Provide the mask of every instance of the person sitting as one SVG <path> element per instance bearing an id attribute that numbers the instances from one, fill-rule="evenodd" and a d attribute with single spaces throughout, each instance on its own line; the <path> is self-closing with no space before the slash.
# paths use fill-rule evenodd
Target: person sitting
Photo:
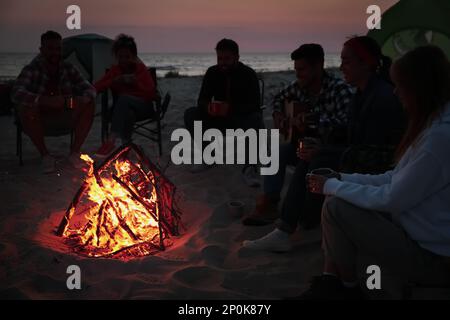
<path id="1" fill-rule="evenodd" d="M 328 178 L 318 175 L 311 175 L 308 179 L 308 187 L 312 192 L 329 196 L 324 204 L 322 214 L 322 247 L 325 258 L 323 275 L 315 278 L 310 288 L 298 298 L 305 299 L 354 299 L 365 298 L 358 284 L 356 261 L 358 254 L 369 255 L 382 271 L 396 276 L 400 283 L 408 281 L 428 285 L 445 286 L 450 284 L 450 179 L 450 66 L 450 62 L 442 50 L 434 46 L 423 46 L 408 52 L 394 63 L 391 72 L 397 93 L 408 115 L 408 124 L 406 132 L 397 150 L 397 163 L 394 169 L 378 175 L 338 174 L 338 178 Z"/>
<path id="2" fill-rule="evenodd" d="M 360 146 L 366 145 L 376 149 L 371 153 L 376 159 L 370 159 L 372 162 L 379 158 L 380 153 L 378 149 L 390 146 L 397 146 L 401 138 L 405 125 L 405 116 L 400 103 L 394 93 L 394 88 L 386 78 L 390 65 L 390 59 L 382 55 L 380 46 L 372 39 L 366 36 L 352 38 L 344 43 L 341 55 L 342 60 L 341 69 L 347 83 L 358 89 L 350 104 L 348 128 L 348 147 L 340 145 L 334 148 L 334 153 L 324 152 L 330 146 L 314 147 L 299 154 L 301 159 L 292 179 L 282 208 L 281 217 L 277 223 L 277 227 L 267 235 L 254 241 L 248 241 L 243 245 L 248 248 L 273 251 L 289 251 L 292 247 L 289 237 L 294 233 L 299 223 L 306 229 L 317 226 L 320 222 L 320 215 L 322 204 L 324 198 L 310 193 L 306 189 L 305 178 L 307 173 L 325 163 L 325 167 L 336 169 L 345 165 L 347 170 L 355 170 L 346 163 L 352 163 L 347 158 L 338 156 L 344 154 L 355 155 L 354 148 L 358 150 Z M 386 166 L 393 162 L 393 155 L 389 154 L 388 159 L 382 164 Z M 330 158 L 327 163 L 320 159 L 325 156 Z M 306 167 L 307 159 L 312 159 Z"/>
<path id="3" fill-rule="evenodd" d="M 80 158 L 80 150 L 92 126 L 95 106 L 94 101 L 96 95 L 95 90 L 81 75 L 77 69 L 70 63 L 62 60 L 62 38 L 60 34 L 54 31 L 46 31 L 41 37 L 40 54 L 33 59 L 28 65 L 24 67 L 14 84 L 11 95 L 12 100 L 16 106 L 18 114 L 23 130 L 30 138 L 42 157 L 42 168 L 44 173 L 49 173 L 55 171 L 55 159 L 50 155 L 45 143 L 44 132 L 60 129 L 63 125 L 74 129 L 74 141 L 70 151 L 69 162 L 79 169 L 83 164 Z"/>
<path id="4" fill-rule="evenodd" d="M 339 156 L 330 148 L 323 148 L 322 154 L 312 155 L 305 155 L 304 159 L 299 160 L 296 154 L 296 150 L 298 143 L 297 139 L 307 136 L 315 136 L 315 142 L 320 139 L 326 144 L 331 145 L 345 144 L 345 130 L 347 123 L 348 108 L 354 93 L 350 86 L 330 72 L 324 70 L 324 50 L 319 44 L 304 44 L 291 53 L 291 59 L 293 60 L 297 79 L 281 91 L 274 97 L 273 104 L 274 110 L 273 115 L 275 128 L 281 128 L 285 118 L 283 111 L 283 104 L 287 101 L 294 101 L 305 106 L 307 112 L 317 118 L 314 125 L 319 127 L 319 130 L 302 131 L 307 123 L 296 121 L 297 137 L 286 143 L 280 145 L 279 152 L 279 170 L 277 174 L 264 177 L 263 193 L 257 200 L 255 210 L 243 220 L 243 225 L 264 225 L 272 223 L 280 216 L 277 211 L 277 207 L 284 182 L 286 167 L 290 164 L 296 165 L 298 163 L 283 205 L 282 216 L 297 216 L 306 195 L 304 180 L 307 171 L 318 166 L 336 167 Z M 254 247 L 250 242 L 246 242 L 244 246 Z M 288 223 L 295 228 L 297 222 Z"/>
<path id="5" fill-rule="evenodd" d="M 222 39 L 216 44 L 217 64 L 208 69 L 203 79 L 198 99 L 198 103 L 197 107 L 190 108 L 185 111 L 184 118 L 185 126 L 193 137 L 195 121 L 202 121 L 202 126 L 203 130 L 214 128 L 224 131 L 226 129 L 259 129 L 263 128 L 262 113 L 260 107 L 260 89 L 258 77 L 253 69 L 239 61 L 239 47 L 237 43 L 230 39 Z M 256 166 L 246 166 L 244 169 L 244 175 L 248 184 L 255 186 L 259 184 L 257 175 Z M 204 171 L 209 166 L 200 166 L 192 172 Z M 202 146 L 195 146 L 199 148 Z"/>
<path id="6" fill-rule="evenodd" d="M 140 60 L 137 56 L 137 46 L 134 39 L 128 35 L 120 34 L 115 39 L 112 50 L 118 64 L 113 65 L 103 77 L 94 84 L 95 89 L 99 92 L 109 89 L 111 89 L 116 98 L 114 103 L 111 124 L 111 131 L 107 139 L 97 151 L 95 156 L 102 157 L 106 157 L 115 149 L 117 140 L 120 137 L 122 145 L 131 142 L 134 123 L 140 119 L 147 119 L 152 117 L 155 113 L 152 101 L 156 98 L 156 86 L 147 68 Z"/>

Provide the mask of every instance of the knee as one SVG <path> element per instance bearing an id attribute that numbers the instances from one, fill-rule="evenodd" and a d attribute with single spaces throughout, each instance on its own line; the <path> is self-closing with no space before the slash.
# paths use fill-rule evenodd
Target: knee
<path id="1" fill-rule="evenodd" d="M 341 215 L 343 207 L 347 204 L 346 203 L 345 201 L 339 198 L 333 196 L 329 196 L 327 197 L 326 197 L 322 207 L 322 221 L 327 223 L 342 219 L 341 218 L 340 214 Z"/>
<path id="2" fill-rule="evenodd" d="M 83 113 L 88 116 L 93 117 L 93 116 L 95 112 L 95 101 L 91 101 L 83 105 L 82 106 Z"/>

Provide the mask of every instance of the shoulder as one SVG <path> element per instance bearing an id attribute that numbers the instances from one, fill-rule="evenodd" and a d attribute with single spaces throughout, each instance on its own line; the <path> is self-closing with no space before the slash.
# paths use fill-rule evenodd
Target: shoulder
<path id="1" fill-rule="evenodd" d="M 340 95 L 344 94 L 349 95 L 353 95 L 354 91 L 354 89 L 341 78 L 337 75 L 329 71 L 325 71 L 324 76 L 325 87 L 327 88 L 332 95 Z"/>
<path id="2" fill-rule="evenodd" d="M 210 66 L 207 70 L 205 74 L 205 76 L 210 76 L 215 75 L 219 73 L 219 69 L 217 65 L 212 65 L 214 66 Z"/>
<path id="3" fill-rule="evenodd" d="M 39 56 L 36 56 L 36 57 L 23 67 L 22 72 L 29 73 L 41 70 L 41 60 Z"/>
<path id="4" fill-rule="evenodd" d="M 240 71 L 249 75 L 254 76 L 256 77 L 257 75 L 254 69 L 247 65 L 241 62 L 239 62 L 238 67 Z"/>
<path id="5" fill-rule="evenodd" d="M 149 68 L 150 67 L 148 67 L 142 62 L 138 62 L 136 65 L 136 71 L 139 72 L 144 72 L 144 71 L 148 72 Z M 118 65 L 115 65 L 111 68 L 118 68 Z"/>
<path id="6" fill-rule="evenodd" d="M 432 125 L 424 134 L 422 140 L 422 147 L 427 151 L 435 156 L 444 163 L 446 164 L 450 162 L 450 148 L 447 147 L 450 145 L 450 114 L 448 113 L 443 116 L 447 118 L 440 117 L 434 121 Z"/>

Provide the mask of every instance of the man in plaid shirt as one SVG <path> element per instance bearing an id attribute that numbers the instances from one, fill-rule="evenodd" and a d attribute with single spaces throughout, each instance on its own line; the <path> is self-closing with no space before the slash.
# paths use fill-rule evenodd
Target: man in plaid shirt
<path id="1" fill-rule="evenodd" d="M 42 156 L 43 172 L 48 173 L 55 170 L 55 161 L 49 154 L 44 139 L 44 133 L 49 131 L 53 132 L 63 130 L 68 127 L 74 130 L 74 140 L 69 158 L 71 163 L 78 168 L 84 163 L 79 159 L 81 147 L 85 140 L 93 122 L 95 90 L 81 75 L 77 69 L 71 64 L 62 60 L 61 56 L 62 46 L 62 37 L 54 31 L 48 31 L 41 36 L 40 54 L 24 67 L 17 79 L 12 90 L 12 100 L 16 105 L 19 117 L 24 131 L 31 139 Z"/>
<path id="2" fill-rule="evenodd" d="M 279 163 L 280 167 L 277 174 L 264 177 L 264 193 L 258 200 L 254 212 L 243 220 L 244 225 L 263 225 L 272 223 L 278 216 L 277 207 L 284 181 L 285 172 L 287 165 L 292 164 L 297 165 L 282 206 L 281 223 L 295 229 L 297 227 L 298 213 L 302 211 L 300 223 L 305 227 L 312 227 L 319 222 L 314 219 L 318 214 L 306 207 L 311 201 L 310 196 L 306 191 L 305 179 L 307 173 L 316 168 L 331 167 L 338 167 L 339 153 L 343 150 L 341 146 L 346 144 L 347 119 L 348 111 L 353 95 L 351 87 L 342 80 L 324 70 L 324 53 L 322 47 L 317 44 L 304 44 L 292 53 L 291 57 L 295 62 L 296 80 L 278 93 L 273 99 L 273 115 L 275 128 L 282 128 L 285 118 L 283 111 L 283 107 L 286 101 L 295 101 L 306 108 L 306 115 L 303 119 L 299 116 L 294 123 L 301 133 L 298 137 L 315 137 L 314 143 L 296 152 L 298 142 L 296 138 L 290 143 L 280 145 Z M 315 116 L 313 123 L 316 129 L 310 130 L 309 116 Z M 244 242 L 245 247 L 254 248 L 254 242 Z"/>

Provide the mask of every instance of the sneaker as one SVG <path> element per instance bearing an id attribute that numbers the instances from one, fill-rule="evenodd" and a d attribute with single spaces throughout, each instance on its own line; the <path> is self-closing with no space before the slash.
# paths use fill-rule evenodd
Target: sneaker
<path id="1" fill-rule="evenodd" d="M 42 167 L 42 171 L 44 174 L 48 174 L 56 171 L 55 159 L 49 155 L 46 155 L 42 157 L 41 165 Z"/>
<path id="2" fill-rule="evenodd" d="M 100 158 L 105 158 L 112 153 L 115 149 L 115 143 L 110 141 L 106 141 L 106 142 L 102 144 L 102 145 L 95 153 L 96 156 Z"/>
<path id="3" fill-rule="evenodd" d="M 273 223 L 277 219 L 279 215 L 277 210 L 277 206 L 280 198 L 271 197 L 267 195 L 263 195 L 258 198 L 254 211 L 248 216 L 242 220 L 242 224 L 249 226 L 262 226 L 267 225 Z"/>
<path id="4" fill-rule="evenodd" d="M 260 177 L 258 171 L 258 167 L 254 165 L 250 165 L 243 168 L 242 173 L 245 183 L 250 187 L 258 188 L 261 184 Z"/>
<path id="5" fill-rule="evenodd" d="M 243 247 L 248 249 L 265 251 L 282 253 L 290 251 L 292 249 L 292 245 L 289 238 L 289 234 L 281 230 L 276 229 L 271 232 L 265 236 L 259 239 L 253 240 L 247 240 L 243 242 Z"/>
<path id="6" fill-rule="evenodd" d="M 341 280 L 337 277 L 332 275 L 321 275 L 313 278 L 309 289 L 300 295 L 295 297 L 287 298 L 289 300 L 362 300 L 366 299 L 365 295 L 359 286 L 352 288 L 348 288 L 343 285 Z"/>
<path id="7" fill-rule="evenodd" d="M 79 157 L 82 155 L 79 153 L 71 153 L 68 158 L 69 163 L 75 168 L 77 169 L 81 169 L 87 166 L 87 163 Z"/>

